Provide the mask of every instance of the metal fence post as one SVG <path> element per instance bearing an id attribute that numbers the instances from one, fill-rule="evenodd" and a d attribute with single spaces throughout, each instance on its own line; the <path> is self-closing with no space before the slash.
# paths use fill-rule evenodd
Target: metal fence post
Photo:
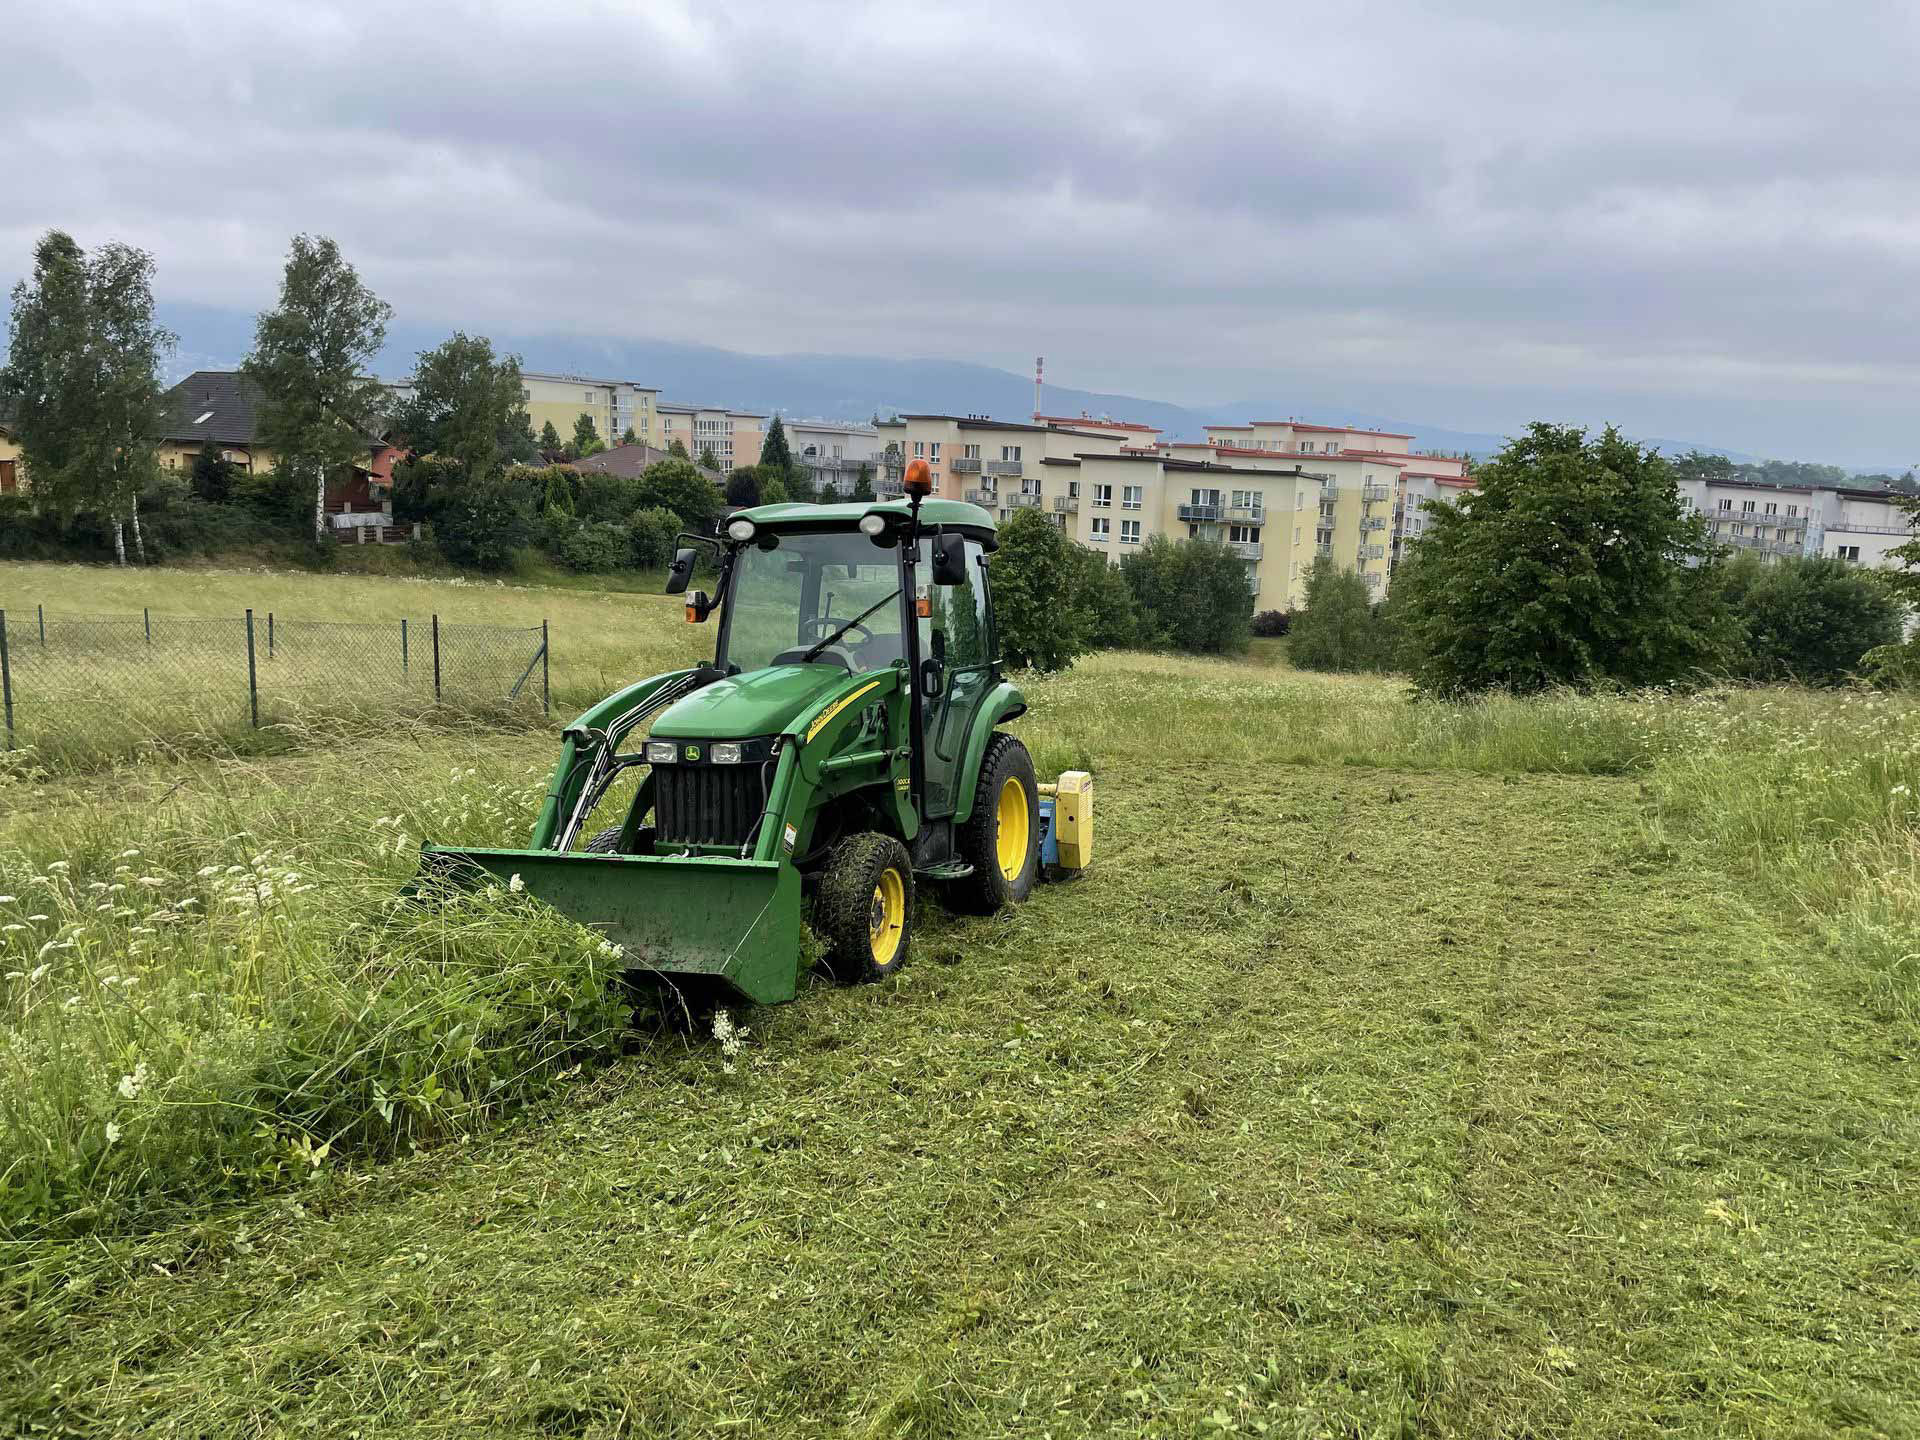
<path id="1" fill-rule="evenodd" d="M 275 652 L 275 625 L 274 612 L 268 612 L 268 651 L 270 660 L 274 658 Z"/>
<path id="2" fill-rule="evenodd" d="M 150 612 L 150 607 L 143 607 L 143 621 L 146 643 L 150 647 L 152 643 Z"/>
<path id="3" fill-rule="evenodd" d="M 434 691 L 436 703 L 440 701 L 442 688 L 440 642 L 440 631 L 437 611 L 432 616 L 432 640 L 434 683 Z"/>
<path id="4" fill-rule="evenodd" d="M 13 749 L 14 729 L 13 701 L 6 624 L 6 615 L 4 609 L 0 609 L 0 698 L 4 698 L 4 713 L 7 749 Z"/>
<path id="5" fill-rule="evenodd" d="M 400 620 L 400 634 L 403 684 L 407 676 L 409 667 L 408 620 L 403 616 Z"/>
<path id="6" fill-rule="evenodd" d="M 258 728 L 259 720 L 254 622 L 254 611 L 249 607 L 245 613 L 249 690 L 251 721 L 254 728 Z"/>
<path id="7" fill-rule="evenodd" d="M 44 649 L 45 643 L 44 604 L 36 606 L 37 611 L 39 643 Z"/>
<path id="8" fill-rule="evenodd" d="M 543 714 L 550 717 L 550 638 L 548 621 L 543 618 L 541 655 L 542 661 Z"/>

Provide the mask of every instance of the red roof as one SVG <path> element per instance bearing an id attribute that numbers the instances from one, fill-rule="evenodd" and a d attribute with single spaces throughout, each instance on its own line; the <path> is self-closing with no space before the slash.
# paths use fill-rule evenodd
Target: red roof
<path id="1" fill-rule="evenodd" d="M 1433 477 L 1438 484 L 1462 488 L 1477 488 L 1477 482 L 1471 477 Z"/>
<path id="2" fill-rule="evenodd" d="M 1253 422 L 1257 425 L 1270 426 L 1287 426 L 1294 429 L 1328 433 L 1343 433 L 1373 435 L 1385 438 L 1396 438 L 1413 439 L 1414 435 L 1395 432 L 1380 432 L 1356 426 L 1330 426 L 1290 420 L 1288 421 L 1269 421 Z"/>
<path id="3" fill-rule="evenodd" d="M 1159 428 L 1135 423 L 1100 420 L 1088 416 L 1070 417 L 1051 416 L 1035 413 L 1033 418 L 1036 423 L 1044 423 L 1139 431 L 1154 434 L 1160 433 Z"/>

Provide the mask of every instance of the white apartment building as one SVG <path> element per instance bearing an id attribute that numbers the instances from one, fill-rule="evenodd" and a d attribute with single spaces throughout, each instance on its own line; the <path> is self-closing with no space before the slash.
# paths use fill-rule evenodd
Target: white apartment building
<path id="1" fill-rule="evenodd" d="M 791 456 L 800 464 L 808 468 L 818 493 L 851 496 L 856 486 L 861 465 L 869 466 L 875 482 L 881 480 L 883 463 L 876 455 L 883 448 L 876 426 L 823 421 L 782 418 Z"/>
<path id="2" fill-rule="evenodd" d="M 1914 538 L 1914 529 L 1892 496 L 1877 490 L 1843 489 L 1830 490 L 1731 480 L 1681 482 L 1681 499 L 1709 520 L 1713 539 L 1732 549 L 1757 553 L 1767 560 L 1801 555 L 1826 555 L 1871 568 L 1897 568 L 1898 562 L 1887 559 L 1888 552 Z"/>
<path id="3" fill-rule="evenodd" d="M 761 413 L 663 402 L 655 403 L 660 425 L 660 448 L 670 448 L 675 439 L 681 441 L 693 461 L 698 462 L 704 449 L 711 447 L 719 469 L 724 472 L 740 466 L 759 464 L 767 416 Z"/>

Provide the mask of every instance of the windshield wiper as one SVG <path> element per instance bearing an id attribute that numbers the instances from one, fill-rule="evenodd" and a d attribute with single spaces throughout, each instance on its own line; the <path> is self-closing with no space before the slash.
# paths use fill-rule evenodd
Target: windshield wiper
<path id="1" fill-rule="evenodd" d="M 851 629 L 902 593 L 899 587 L 859 615 L 847 621 L 836 631 L 819 642 L 808 650 L 800 663 L 809 663 L 822 652 L 840 639 Z"/>

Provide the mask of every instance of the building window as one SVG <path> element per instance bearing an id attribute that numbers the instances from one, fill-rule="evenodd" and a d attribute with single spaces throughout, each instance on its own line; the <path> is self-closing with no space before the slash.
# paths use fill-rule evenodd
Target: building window
<path id="1" fill-rule="evenodd" d="M 1860 548 L 1859 545 L 1838 547 L 1837 554 L 1842 560 L 1853 563 L 1858 563 L 1860 559 Z"/>
<path id="2" fill-rule="evenodd" d="M 1232 525 L 1229 529 L 1229 540 L 1236 543 L 1258 543 L 1260 539 L 1260 527 L 1248 525 Z"/>
<path id="3" fill-rule="evenodd" d="M 1304 490 L 1296 489 L 1296 512 L 1304 509 Z"/>
<path id="4" fill-rule="evenodd" d="M 1232 504 L 1235 508 L 1264 509 L 1264 495 L 1262 491 L 1242 490 L 1234 490 L 1232 494 Z"/>
<path id="5" fill-rule="evenodd" d="M 1069 498 L 1077 499 L 1080 495 L 1080 482 L 1076 479 L 1068 482 L 1068 487 L 1067 491 Z"/>
<path id="6" fill-rule="evenodd" d="M 1137 510 L 1142 508 L 1143 487 L 1138 485 L 1128 485 L 1123 487 L 1122 509 Z"/>
<path id="7" fill-rule="evenodd" d="M 929 452 L 929 457 L 931 461 L 938 461 L 940 457 L 941 442 L 931 442 Z"/>
<path id="8" fill-rule="evenodd" d="M 1121 525 L 1121 544 L 1138 544 L 1141 540 L 1141 520 L 1122 520 Z"/>
<path id="9" fill-rule="evenodd" d="M 913 442 L 913 453 L 915 457 L 924 457 L 925 453 L 925 442 L 917 440 Z"/>
<path id="10" fill-rule="evenodd" d="M 1111 521 L 1104 517 L 1096 517 L 1090 520 L 1090 530 L 1089 537 L 1091 541 L 1104 543 L 1109 539 Z"/>
<path id="11" fill-rule="evenodd" d="M 1728 498 L 1723 498 L 1719 500 L 1718 507 L 1720 511 L 1731 511 L 1732 507 L 1732 501 Z"/>
<path id="12" fill-rule="evenodd" d="M 1296 546 L 1301 543 L 1302 535 L 1302 526 L 1296 525 L 1293 531 L 1293 542 Z"/>
<path id="13" fill-rule="evenodd" d="M 1767 502 L 1765 509 L 1765 513 L 1769 515 L 1774 515 L 1778 513 L 1778 507 L 1776 502 Z"/>
<path id="14" fill-rule="evenodd" d="M 1789 504 L 1786 513 L 1789 518 L 1797 517 L 1798 513 L 1798 508 L 1797 504 Z"/>
<path id="15" fill-rule="evenodd" d="M 1041 483 L 1038 477 L 1023 477 L 1021 481 L 1021 494 L 1026 495 L 1037 496 L 1041 495 Z"/>
<path id="16" fill-rule="evenodd" d="M 1111 506 L 1112 500 L 1112 484 L 1096 483 L 1094 487 L 1093 504 L 1096 508 L 1107 508 Z"/>
<path id="17" fill-rule="evenodd" d="M 1010 446 L 1002 446 L 1002 454 L 1001 458 L 1003 462 L 1019 462 L 1022 458 L 1022 447 L 1015 445 Z"/>

